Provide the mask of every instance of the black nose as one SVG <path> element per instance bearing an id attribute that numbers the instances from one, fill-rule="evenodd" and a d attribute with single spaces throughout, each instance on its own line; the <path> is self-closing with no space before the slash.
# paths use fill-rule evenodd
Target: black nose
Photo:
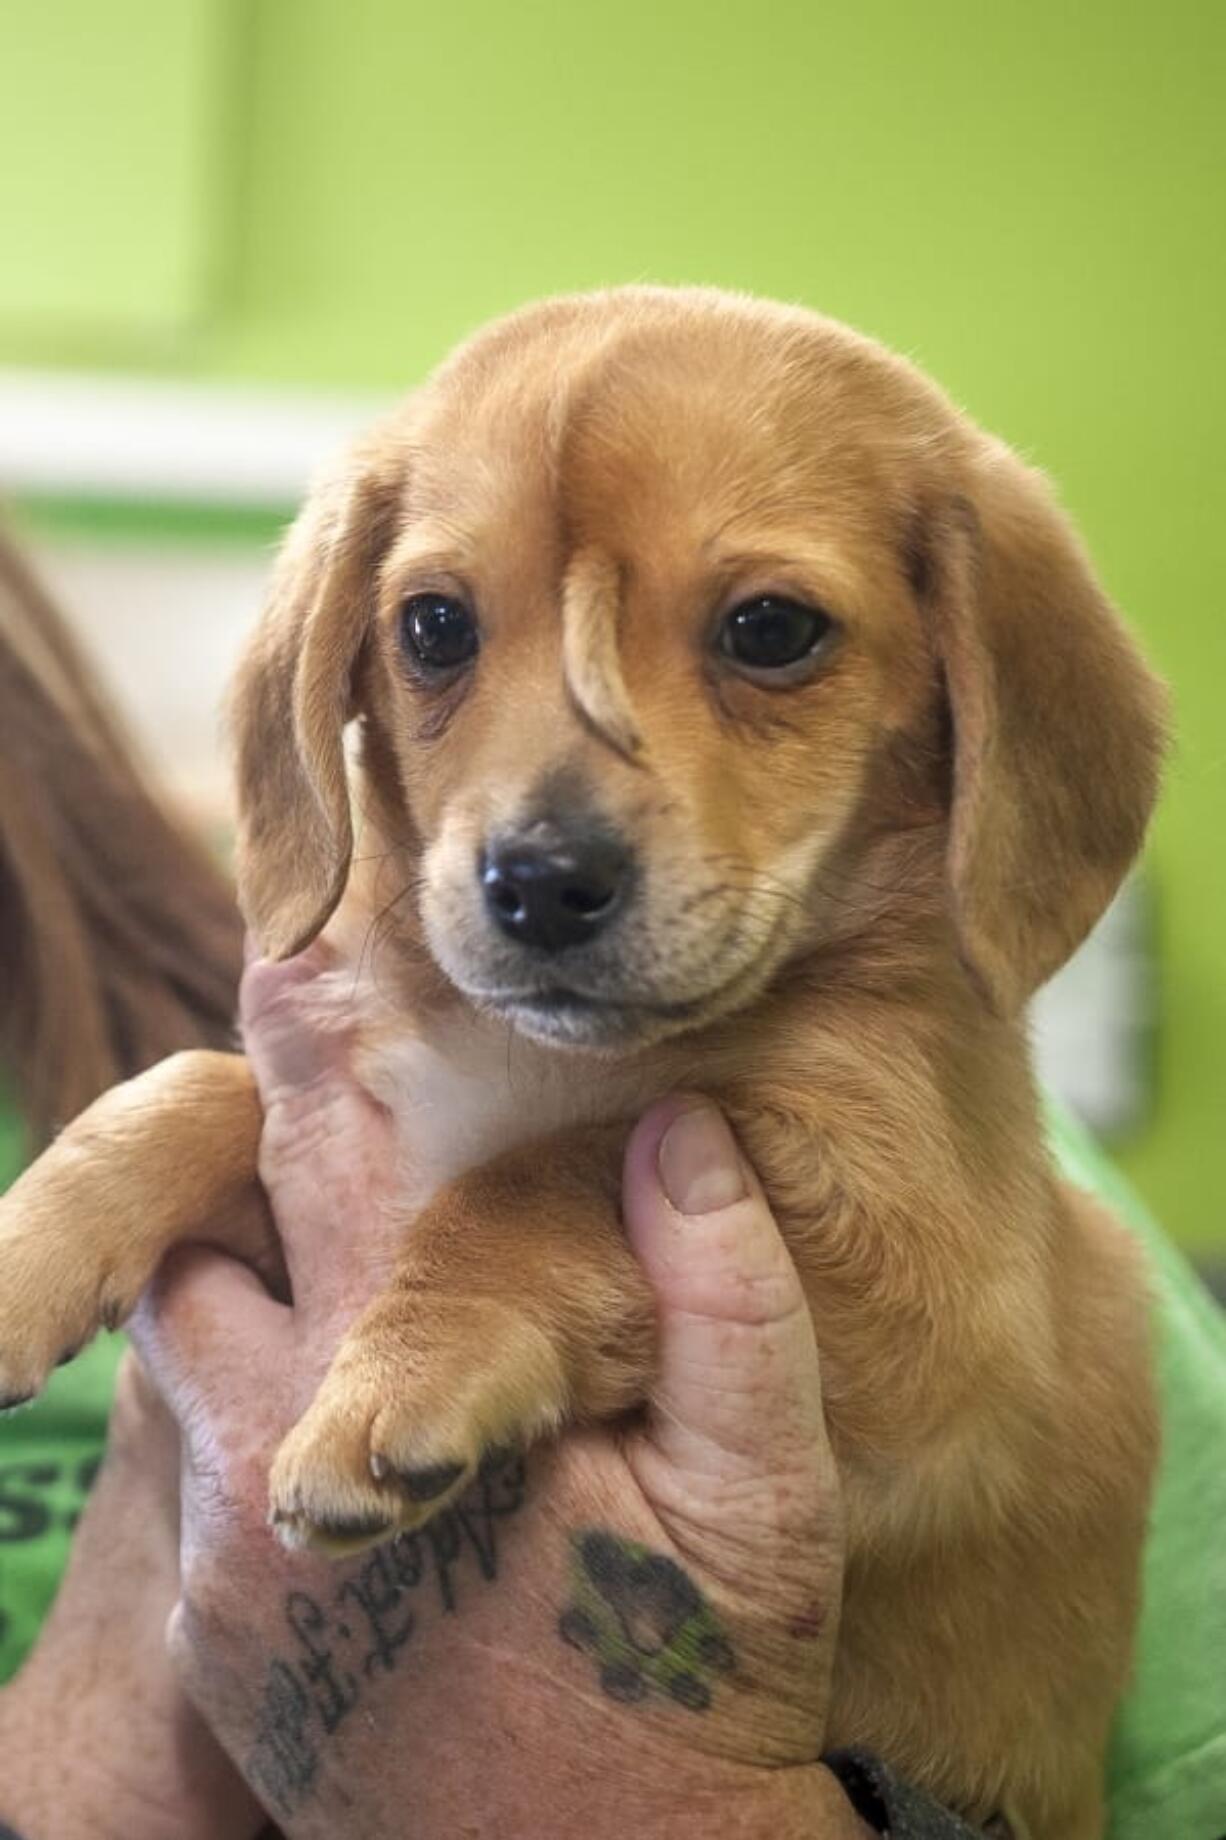
<path id="1" fill-rule="evenodd" d="M 529 833 L 496 841 L 480 857 L 479 872 L 489 913 L 501 930 L 516 941 L 551 954 L 589 942 L 608 924 L 623 903 L 633 864 L 628 850 L 615 838 L 597 833 L 579 837 L 567 836 L 551 827 L 536 827 Z"/>

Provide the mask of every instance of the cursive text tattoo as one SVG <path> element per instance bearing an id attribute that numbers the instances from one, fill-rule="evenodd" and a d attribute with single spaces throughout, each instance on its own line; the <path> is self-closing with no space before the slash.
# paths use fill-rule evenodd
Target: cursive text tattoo
<path id="1" fill-rule="evenodd" d="M 498 1579 L 498 1525 L 524 1505 L 525 1471 L 522 1458 L 501 1455 L 485 1461 L 474 1489 L 416 1533 L 399 1535 L 373 1551 L 357 1568 L 348 1571 L 327 1603 L 300 1589 L 289 1592 L 283 1605 L 289 1647 L 269 1664 L 245 1771 L 252 1788 L 265 1806 L 288 1819 L 311 1796 L 325 1746 L 357 1709 L 378 1679 L 394 1671 L 400 1652 L 410 1643 L 426 1602 L 449 1616 L 459 1608 L 462 1575 L 473 1572 L 486 1585 Z"/>

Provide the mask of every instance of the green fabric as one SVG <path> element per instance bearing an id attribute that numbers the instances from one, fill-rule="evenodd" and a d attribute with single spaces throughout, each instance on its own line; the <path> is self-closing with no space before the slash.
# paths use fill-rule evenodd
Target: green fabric
<path id="1" fill-rule="evenodd" d="M 1144 1570 L 1144 1600 L 1134 1684 L 1117 1717 L 1110 1761 L 1110 1840 L 1221 1840 L 1226 1833 L 1226 1317 L 1091 1139 L 1053 1109 L 1049 1119 L 1052 1143 L 1068 1179 L 1100 1195 L 1143 1241 L 1153 1265 L 1164 1446 Z"/>
<path id="2" fill-rule="evenodd" d="M 114 1376 L 122 1347 L 121 1337 L 102 1336 L 72 1365 L 57 1372 L 40 1401 L 0 1418 L 0 1683 L 13 1674 L 30 1646 L 53 1597 L 67 1559 L 72 1530 L 100 1458 Z M 20 1166 L 23 1133 L 14 1112 L 5 1106 L 0 1090 L 0 1193 L 15 1178 Z"/>
<path id="3" fill-rule="evenodd" d="M 50 1605 L 67 1560 L 72 1531 L 99 1462 L 113 1382 L 122 1347 L 122 1337 L 101 1335 L 78 1360 L 55 1374 L 44 1395 L 35 1404 L 17 1409 L 0 1420 L 0 1683 L 18 1668 Z"/>
<path id="4" fill-rule="evenodd" d="M 1110 1764 L 1111 1840 L 1222 1840 L 1226 1821 L 1226 1321 L 1184 1261 L 1087 1136 L 1054 1110 L 1049 1120 L 1053 1146 L 1069 1179 L 1103 1196 L 1145 1244 L 1153 1264 L 1164 1424 L 1164 1452 L 1146 1558 L 1145 1597 L 1134 1686 L 1117 1718 Z M 79 1361 L 58 1373 L 41 1401 L 0 1421 L 0 1681 L 14 1671 L 34 1636 L 66 1562 L 71 1528 L 101 1446 L 121 1339 L 101 1337 Z M 0 1112 L 0 1156 L 7 1139 Z"/>
<path id="5" fill-rule="evenodd" d="M 7 1101 L 7 1095 L 0 1080 L 0 1194 L 8 1186 L 18 1173 L 21 1163 L 23 1130 L 20 1121 Z"/>

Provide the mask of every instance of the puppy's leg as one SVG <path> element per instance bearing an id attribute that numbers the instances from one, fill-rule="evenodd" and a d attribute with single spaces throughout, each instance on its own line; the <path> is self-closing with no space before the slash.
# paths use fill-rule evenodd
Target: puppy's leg
<path id="1" fill-rule="evenodd" d="M 643 1399 L 653 1366 L 654 1314 L 650 1293 L 620 1229 L 618 1199 L 624 1129 L 569 1133 L 504 1156 L 446 1187 L 413 1223 L 393 1284 L 363 1313 L 344 1339 L 317 1397 L 276 1456 L 271 1479 L 271 1512 L 285 1542 L 343 1553 L 421 1524 L 466 1486 L 487 1449 L 525 1444 L 570 1418 L 607 1418 Z"/>
<path id="2" fill-rule="evenodd" d="M 20 1402 L 39 1392 L 53 1366 L 76 1352 L 102 1325 L 113 1327 L 126 1317 L 167 1249 L 192 1236 L 242 1244 L 233 1247 L 251 1257 L 266 1216 L 253 1202 L 262 1116 L 253 1078 L 244 1056 L 196 1050 L 179 1053 L 103 1095 L 71 1124 L 0 1200 L 0 1407 Z"/>

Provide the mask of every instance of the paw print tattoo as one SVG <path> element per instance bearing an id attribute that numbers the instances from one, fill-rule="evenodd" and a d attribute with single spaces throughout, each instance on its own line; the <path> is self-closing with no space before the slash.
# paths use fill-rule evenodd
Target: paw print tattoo
<path id="1" fill-rule="evenodd" d="M 715 1681 L 735 1668 L 734 1650 L 705 1599 L 679 1564 L 634 1542 L 600 1530 L 583 1530 L 572 1538 L 572 1602 L 559 1620 L 559 1632 L 565 1642 L 594 1658 L 602 1691 L 625 1704 L 641 1701 L 654 1691 L 697 1713 L 710 1707 Z"/>

